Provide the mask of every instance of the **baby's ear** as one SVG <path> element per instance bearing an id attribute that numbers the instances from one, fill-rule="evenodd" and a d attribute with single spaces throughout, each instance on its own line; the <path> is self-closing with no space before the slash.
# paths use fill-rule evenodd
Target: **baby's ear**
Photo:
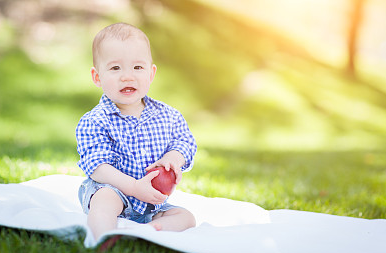
<path id="1" fill-rule="evenodd" d="M 101 87 L 101 85 L 99 75 L 95 67 L 92 67 L 91 70 L 92 79 L 94 83 L 97 87 Z"/>
<path id="2" fill-rule="evenodd" d="M 157 68 L 155 64 L 152 64 L 151 68 L 150 79 L 150 83 L 153 81 L 156 73 Z"/>

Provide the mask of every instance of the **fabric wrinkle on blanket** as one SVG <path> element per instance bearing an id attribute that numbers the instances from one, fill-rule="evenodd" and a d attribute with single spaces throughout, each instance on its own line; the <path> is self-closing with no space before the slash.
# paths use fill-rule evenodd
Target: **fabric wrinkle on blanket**
<path id="1" fill-rule="evenodd" d="M 169 202 L 186 208 L 195 215 L 197 222 L 197 227 L 189 229 L 183 232 L 175 232 L 157 231 L 149 225 L 140 224 L 120 218 L 118 222 L 118 228 L 107 233 L 97 242 L 91 237 L 91 232 L 87 226 L 87 217 L 82 211 L 77 196 L 78 187 L 85 178 L 76 176 L 58 175 L 51 175 L 18 184 L 0 184 L 0 225 L 20 229 L 32 230 L 50 234 L 66 240 L 71 240 L 79 236 L 80 231 L 86 235 L 84 243 L 86 247 L 94 247 L 113 235 L 121 234 L 128 238 L 140 238 L 173 249 L 184 252 L 329 252 L 386 252 L 386 219 L 376 219 L 372 220 L 310 212 L 289 210 L 274 210 L 268 211 L 252 203 L 238 201 L 222 198 L 210 198 L 176 190 L 170 197 Z"/>

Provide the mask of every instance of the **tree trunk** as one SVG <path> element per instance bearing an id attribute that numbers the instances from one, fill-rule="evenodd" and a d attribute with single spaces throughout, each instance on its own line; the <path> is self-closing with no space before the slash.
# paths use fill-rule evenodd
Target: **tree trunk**
<path id="1" fill-rule="evenodd" d="M 359 31 L 362 20 L 363 14 L 363 8 L 365 0 L 348 0 L 351 6 L 351 12 L 349 16 L 348 38 L 347 43 L 348 55 L 348 59 L 346 69 L 347 72 L 350 77 L 356 77 L 356 60 L 357 44 L 359 37 Z"/>

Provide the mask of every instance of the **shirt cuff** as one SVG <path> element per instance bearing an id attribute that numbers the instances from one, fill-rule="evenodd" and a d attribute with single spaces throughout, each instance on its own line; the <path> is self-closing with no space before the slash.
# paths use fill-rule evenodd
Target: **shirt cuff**
<path id="1" fill-rule="evenodd" d="M 98 152 L 88 155 L 83 155 L 77 164 L 84 172 L 86 176 L 90 177 L 93 172 L 94 172 L 96 168 L 102 164 L 109 164 L 113 166 L 114 167 L 116 167 L 118 158 L 119 160 L 118 156 L 109 151 L 106 151 L 102 152 Z"/>
<path id="2" fill-rule="evenodd" d="M 185 165 L 181 168 L 182 172 L 190 171 L 193 166 L 193 156 L 190 150 L 190 148 L 188 144 L 184 143 L 171 143 L 168 148 L 167 151 L 168 152 L 174 150 L 175 150 L 181 153 L 183 156 L 185 160 Z"/>

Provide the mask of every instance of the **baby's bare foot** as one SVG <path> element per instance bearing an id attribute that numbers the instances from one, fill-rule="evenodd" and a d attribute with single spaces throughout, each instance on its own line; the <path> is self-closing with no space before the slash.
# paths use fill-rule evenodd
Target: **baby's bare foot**
<path id="1" fill-rule="evenodd" d="M 162 229 L 162 228 L 161 224 L 155 223 L 151 223 L 150 225 L 157 231 L 161 231 Z"/>

